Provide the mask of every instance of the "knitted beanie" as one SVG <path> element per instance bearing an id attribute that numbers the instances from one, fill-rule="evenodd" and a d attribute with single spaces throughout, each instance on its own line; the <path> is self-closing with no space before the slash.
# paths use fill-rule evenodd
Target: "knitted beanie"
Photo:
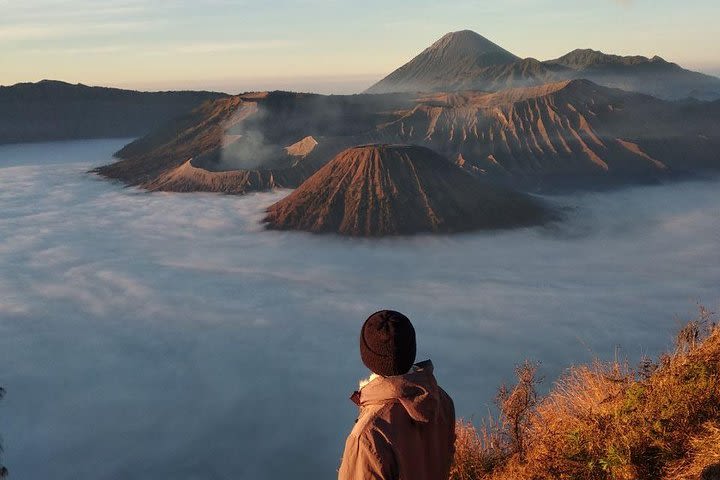
<path id="1" fill-rule="evenodd" d="M 406 374 L 414 364 L 416 353 L 416 344 L 415 331 L 409 319 L 399 312 L 390 310 L 383 310 L 372 314 L 365 322 L 360 333 L 360 350 L 362 361 L 372 372 L 384 376 L 392 376 Z"/>

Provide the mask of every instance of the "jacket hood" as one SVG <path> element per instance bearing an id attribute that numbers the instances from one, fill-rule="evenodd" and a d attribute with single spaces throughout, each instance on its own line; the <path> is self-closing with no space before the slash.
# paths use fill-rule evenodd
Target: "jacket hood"
<path id="1" fill-rule="evenodd" d="M 439 407 L 440 399 L 439 388 L 433 373 L 433 363 L 428 360 L 414 365 L 410 372 L 403 375 L 384 377 L 377 377 L 365 385 L 359 392 L 359 405 L 361 406 L 398 402 L 402 405 L 413 420 L 423 423 L 427 423 L 434 419 Z"/>

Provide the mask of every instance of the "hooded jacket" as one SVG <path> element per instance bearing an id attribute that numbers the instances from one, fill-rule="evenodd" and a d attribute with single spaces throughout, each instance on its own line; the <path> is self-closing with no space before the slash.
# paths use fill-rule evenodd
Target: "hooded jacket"
<path id="1" fill-rule="evenodd" d="M 347 439 L 342 461 L 338 475 L 338 480 L 447 480 L 454 453 L 455 429 L 455 416 L 453 402 L 447 393 L 439 387 L 433 375 L 433 365 L 429 360 L 415 365 L 411 371 L 404 375 L 374 378 L 353 396 L 360 409 L 359 416 L 353 429 Z"/>

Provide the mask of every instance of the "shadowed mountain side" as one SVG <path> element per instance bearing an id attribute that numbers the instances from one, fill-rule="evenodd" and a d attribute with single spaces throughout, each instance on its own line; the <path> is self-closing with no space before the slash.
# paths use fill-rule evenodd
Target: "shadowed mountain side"
<path id="1" fill-rule="evenodd" d="M 180 117 L 176 118 L 149 134 L 127 145 L 114 155 L 122 160 L 111 164 L 97 168 L 95 172 L 107 177 L 120 180 L 131 185 L 137 185 L 151 181 L 164 171 L 178 166 L 191 158 L 216 148 L 222 144 L 226 125 L 234 115 L 239 119 L 256 111 L 256 103 L 236 96 L 209 102 Z"/>
<path id="2" fill-rule="evenodd" d="M 462 31 L 447 34 L 409 62 L 391 73 L 368 89 L 368 93 L 451 91 L 468 90 L 496 91 L 516 87 L 524 87 L 572 79 L 588 79 L 601 85 L 648 94 L 667 99 L 680 99 L 688 97 L 709 100 L 720 98 L 720 78 L 690 71 L 657 56 L 650 58 L 639 56 L 619 56 L 588 49 L 577 49 L 555 60 L 541 61 L 532 58 L 520 59 L 472 31 Z"/>
<path id="3" fill-rule="evenodd" d="M 515 61 L 511 63 L 487 67 L 479 76 L 460 79 L 450 88 L 444 89 L 449 91 L 458 90 L 480 90 L 492 92 L 513 88 L 536 86 L 556 81 L 564 76 L 565 67 L 547 64 L 533 58 L 528 58 Z"/>
<path id="4" fill-rule="evenodd" d="M 358 136 L 393 118 L 396 110 L 408 108 L 413 102 L 410 95 L 373 95 L 328 96 L 285 92 L 265 92 L 233 96 L 208 103 L 129 144 L 117 153 L 118 162 L 96 169 L 96 173 L 134 185 L 142 185 L 152 182 L 161 174 L 179 166 L 194 157 L 194 165 L 213 171 L 274 169 L 284 168 L 297 161 L 299 151 L 307 149 L 309 145 L 295 145 L 310 136 L 317 145 L 308 156 L 313 160 L 322 156 L 322 164 L 341 150 L 360 141 Z"/>
<path id="5" fill-rule="evenodd" d="M 543 62 L 545 66 L 552 68 L 565 67 L 570 69 L 562 75 L 568 78 L 585 78 L 602 85 L 647 94 L 666 99 L 678 99 L 693 97 L 702 100 L 712 100 L 720 98 L 720 78 L 685 69 L 675 63 L 669 62 L 658 56 L 650 58 L 642 56 L 620 56 L 589 49 L 577 49 L 557 59 Z"/>
<path id="6" fill-rule="evenodd" d="M 57 81 L 44 80 L 37 83 L 24 83 L 4 87 L 0 86 L 0 144 L 7 143 L 76 139 L 135 137 L 159 126 L 176 116 L 185 113 L 206 101 L 226 96 L 225 94 L 201 91 L 143 92 L 101 87 L 91 87 L 80 84 L 74 85 Z"/>
<path id="7" fill-rule="evenodd" d="M 539 224 L 548 217 L 545 208 L 531 197 L 491 185 L 457 167 L 433 151 L 423 147 L 403 145 L 366 145 L 348 149 L 342 152 L 287 197 L 270 207 L 265 221 L 270 229 L 336 233 L 353 236 L 405 235 L 425 232 L 446 233 L 480 229 L 506 228 Z"/>
<path id="8" fill-rule="evenodd" d="M 682 106 L 643 95 L 602 87 L 585 80 L 574 80 L 521 89 L 513 89 L 491 94 L 464 92 L 429 95 L 420 99 L 415 107 L 399 114 L 398 119 L 378 128 L 376 140 L 421 144 L 440 152 L 467 170 L 529 188 L 553 185 L 581 187 L 581 183 L 621 182 L 628 179 L 648 181 L 668 174 L 720 167 L 720 119 L 713 104 L 704 103 Z"/>

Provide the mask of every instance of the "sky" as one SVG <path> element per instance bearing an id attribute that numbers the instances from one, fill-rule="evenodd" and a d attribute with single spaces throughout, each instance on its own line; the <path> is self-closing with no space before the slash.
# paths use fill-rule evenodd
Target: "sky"
<path id="1" fill-rule="evenodd" d="M 101 0 L 0 0 L 0 85 L 47 79 L 149 90 L 176 89 L 211 89 L 235 93 L 248 90 L 286 89 L 327 93 L 349 93 L 361 91 L 410 59 L 448 31 L 472 29 L 519 56 L 543 59 L 556 58 L 575 48 L 592 48 L 615 54 L 658 55 L 692 69 L 720 76 L 720 3 L 716 0 L 593 0 L 413 1 L 275 0 L 255 1 L 233 0 L 178 1 Z"/>

